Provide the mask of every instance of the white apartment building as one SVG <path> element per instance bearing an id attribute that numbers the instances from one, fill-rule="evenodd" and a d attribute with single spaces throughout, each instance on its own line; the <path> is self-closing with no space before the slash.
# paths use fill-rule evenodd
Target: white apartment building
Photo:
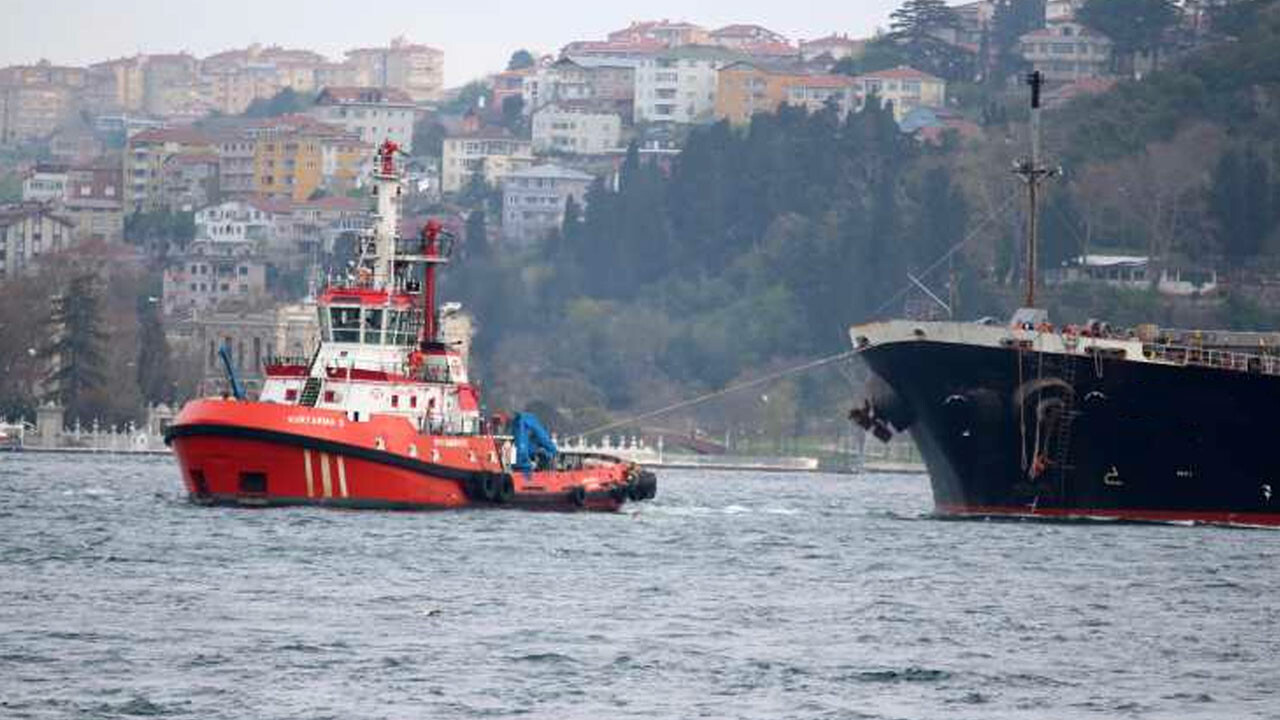
<path id="1" fill-rule="evenodd" d="M 1078 23 L 1067 21 L 1047 23 L 1045 28 L 1025 34 L 1020 38 L 1021 54 L 1034 68 L 1042 73 L 1047 81 L 1067 83 L 1109 75 L 1113 43 L 1109 38 Z"/>
<path id="2" fill-rule="evenodd" d="M 416 109 L 411 97 L 404 91 L 392 88 L 360 87 L 326 87 L 318 96 L 314 107 L 310 112 L 311 116 L 323 122 L 341 127 L 350 132 L 358 135 L 363 142 L 371 146 L 377 146 L 387 139 L 395 142 L 406 152 L 411 152 Z"/>
<path id="3" fill-rule="evenodd" d="M 49 205 L 37 202 L 0 205 L 0 280 L 21 275 L 43 255 L 65 249 L 72 241 L 74 225 L 71 221 L 54 213 Z"/>
<path id="4" fill-rule="evenodd" d="M 38 164 L 23 178 L 22 189 L 22 201 L 27 202 L 42 202 L 47 203 L 60 202 L 64 199 L 68 176 L 68 167 L 59 165 Z"/>
<path id="5" fill-rule="evenodd" d="M 509 173 L 503 180 L 503 206 L 502 237 L 507 242 L 525 245 L 543 240 L 549 232 L 563 225 L 565 207 L 570 196 L 582 206 L 588 188 L 594 179 L 591 175 L 553 165 L 541 165 Z"/>
<path id="6" fill-rule="evenodd" d="M 558 152 L 577 154 L 597 154 L 616 148 L 621 141 L 622 121 L 618 114 L 595 112 L 568 104 L 547 106 L 533 115 L 532 128 L 532 141 L 534 151 L 539 153 Z"/>
<path id="7" fill-rule="evenodd" d="M 188 315 L 192 312 L 210 310 L 227 301 L 250 302 L 261 298 L 266 291 L 265 266 L 259 254 L 269 239 L 272 227 L 271 214 L 246 202 L 232 201 L 202 209 L 196 213 L 196 237 L 184 252 L 163 273 L 163 310 L 168 315 Z"/>
<path id="8" fill-rule="evenodd" d="M 531 142 L 513 137 L 504 131 L 480 130 L 448 138 L 444 141 L 442 163 L 442 192 L 458 192 L 464 188 L 473 174 L 480 172 L 487 183 L 496 184 L 504 177 L 514 171 L 530 167 L 534 161 Z"/>
<path id="9" fill-rule="evenodd" d="M 639 62 L 635 72 L 634 121 L 639 122 L 660 122 L 695 123 L 709 120 L 714 116 L 717 81 L 717 70 L 741 57 L 725 49 L 688 46 L 645 58 Z"/>

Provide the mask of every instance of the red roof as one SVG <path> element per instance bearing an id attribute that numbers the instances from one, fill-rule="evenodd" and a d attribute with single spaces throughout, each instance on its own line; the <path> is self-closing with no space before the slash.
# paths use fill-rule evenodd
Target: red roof
<path id="1" fill-rule="evenodd" d="M 872 79 L 905 80 L 919 80 L 925 82 L 933 82 L 942 83 L 941 79 L 935 76 L 913 68 L 905 66 L 898 66 L 900 67 L 865 74 L 857 76 L 857 80 Z"/>
<path id="2" fill-rule="evenodd" d="M 288 214 L 292 212 L 294 208 L 293 202 L 285 198 L 276 197 L 254 196 L 244 201 L 252 207 L 261 211 L 273 214 Z"/>
<path id="3" fill-rule="evenodd" d="M 176 143 L 188 145 L 213 144 L 217 141 L 216 137 L 212 134 L 193 126 L 181 126 L 169 128 L 152 128 L 141 131 L 129 139 L 130 144 L 157 143 Z"/>
<path id="4" fill-rule="evenodd" d="M 314 209 L 340 211 L 357 212 L 367 209 L 368 204 L 365 200 L 339 195 L 332 195 L 296 204 L 297 209 Z"/>
<path id="5" fill-rule="evenodd" d="M 353 103 L 388 105 L 392 104 L 413 105 L 413 99 L 405 91 L 395 88 L 364 87 L 342 86 L 330 86 L 324 88 L 316 99 L 316 105 L 346 104 Z"/>
<path id="6" fill-rule="evenodd" d="M 851 87 L 856 83 L 855 79 L 849 76 L 841 75 L 812 75 L 808 76 L 804 76 L 791 83 L 790 86 L 795 87 L 811 87 L 844 88 Z"/>

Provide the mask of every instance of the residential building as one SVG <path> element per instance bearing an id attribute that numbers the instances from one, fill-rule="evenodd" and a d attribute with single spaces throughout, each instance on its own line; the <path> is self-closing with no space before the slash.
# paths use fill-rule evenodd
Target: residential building
<path id="1" fill-rule="evenodd" d="M 333 131 L 323 132 L 320 137 L 322 186 L 331 193 L 342 194 L 361 186 L 375 156 L 375 147 L 356 134 L 334 127 Z"/>
<path id="2" fill-rule="evenodd" d="M 165 208 L 167 199 L 163 190 L 165 163 L 174 155 L 210 155 L 216 153 L 220 143 L 216 136 L 191 126 L 144 130 L 129 138 L 124 152 L 125 192 L 125 212 L 151 212 Z"/>
<path id="3" fill-rule="evenodd" d="M 567 44 L 561 51 L 561 57 L 580 62 L 583 58 L 594 58 L 604 60 L 619 60 L 636 61 L 662 53 L 669 49 L 667 45 L 652 40 L 635 42 L 577 41 Z"/>
<path id="4" fill-rule="evenodd" d="M 266 271 L 260 255 L 268 240 L 271 227 L 266 213 L 246 202 L 232 201 L 200 210 L 196 214 L 196 237 L 164 272 L 162 308 L 166 315 L 183 315 L 213 309 L 224 303 L 248 304 L 261 299 L 266 291 Z"/>
<path id="5" fill-rule="evenodd" d="M 503 202 L 502 234 L 505 241 L 525 245 L 545 239 L 548 233 L 562 225 L 567 201 L 571 197 L 581 206 L 584 202 L 587 190 L 594 178 L 588 174 L 554 165 L 542 165 L 511 172 L 502 180 Z"/>
<path id="6" fill-rule="evenodd" d="M 69 164 L 84 163 L 102 155 L 106 149 L 105 143 L 89 128 L 79 124 L 64 124 L 49 137 L 49 152 L 56 161 Z"/>
<path id="7" fill-rule="evenodd" d="M 413 100 L 407 92 L 394 88 L 366 87 L 326 87 L 320 93 L 310 114 L 320 121 L 334 125 L 356 134 L 370 147 L 375 147 L 387 139 L 395 142 L 407 153 L 412 152 L 412 140 L 416 111 Z"/>
<path id="8" fill-rule="evenodd" d="M 864 100 L 873 95 L 877 97 L 883 102 L 892 103 L 895 119 L 900 122 L 913 110 L 919 107 L 944 107 L 946 99 L 946 83 L 942 79 L 907 66 L 900 66 L 895 68 L 857 76 L 855 80 L 855 86 L 858 93 Z"/>
<path id="9" fill-rule="evenodd" d="M 660 122 L 693 123 L 707 121 L 714 115 L 717 83 L 717 71 L 724 66 L 741 59 L 740 55 L 721 48 L 686 45 L 640 61 L 635 72 L 635 92 L 634 121 L 639 122 Z"/>
<path id="10" fill-rule="evenodd" d="M 163 180 L 162 185 L 163 205 L 175 212 L 190 212 L 218 201 L 220 197 L 219 156 L 215 153 L 191 154 L 176 154 L 166 159 L 162 166 Z"/>
<path id="11" fill-rule="evenodd" d="M 1113 43 L 1109 38 L 1081 24 L 1072 21 L 1062 20 L 1049 23 L 1044 28 L 1024 34 L 1020 39 L 1021 55 L 1051 83 L 1069 83 L 1109 75 Z"/>
<path id="12" fill-rule="evenodd" d="M 120 157 L 115 155 L 88 163 L 71 167 L 68 171 L 65 197 L 62 207 L 63 214 L 74 223 L 74 236 L 79 240 L 89 240 L 97 242 L 118 243 L 123 240 L 124 222 L 123 172 Z"/>
<path id="13" fill-rule="evenodd" d="M 242 66 L 225 63 L 220 63 L 202 70 L 201 100 L 225 115 L 237 115 L 243 113 L 254 100 L 272 98 L 283 88 L 275 66 L 269 65 L 248 65 Z"/>
<path id="14" fill-rule="evenodd" d="M 73 222 L 55 213 L 51 205 L 37 202 L 24 202 L 0 205 L 0 280 L 15 277 L 26 273 L 44 255 L 57 252 L 69 246 L 72 240 Z"/>
<path id="15" fill-rule="evenodd" d="M 861 100 L 857 83 L 853 78 L 843 75 L 796 75 L 786 80 L 786 101 L 789 105 L 806 108 L 809 112 L 817 112 L 829 106 L 834 107 L 841 117 L 858 108 Z"/>
<path id="16" fill-rule="evenodd" d="M 941 29 L 931 34 L 944 42 L 976 52 L 980 50 L 983 36 L 990 28 L 994 19 L 995 3 L 990 0 L 980 0 L 951 7 L 952 11 L 958 22 L 955 27 Z"/>
<path id="17" fill-rule="evenodd" d="M 367 200 L 338 195 L 333 195 L 293 204 L 287 217 L 280 217 L 276 222 L 277 246 L 287 246 L 287 252 L 310 257 L 317 253 L 332 252 L 336 238 L 341 235 L 366 229 L 372 222 L 370 205 Z"/>
<path id="18" fill-rule="evenodd" d="M 501 109 L 508 97 L 524 97 L 525 91 L 525 78 L 536 72 L 538 68 L 523 68 L 521 69 L 504 71 L 496 74 L 491 78 L 490 87 L 493 107 Z M 531 108 L 526 98 L 524 109 L 527 115 Z"/>
<path id="19" fill-rule="evenodd" d="M 866 40 L 857 40 L 849 38 L 847 34 L 832 34 L 824 37 L 806 41 L 800 41 L 799 48 L 801 59 L 807 62 L 824 57 L 836 61 L 849 57 L 858 58 L 863 54 L 866 44 Z"/>
<path id="20" fill-rule="evenodd" d="M 1074 21 L 1077 12 L 1084 4 L 1086 0 L 1047 0 L 1045 7 L 1045 16 L 1046 24 L 1055 22 Z"/>
<path id="21" fill-rule="evenodd" d="M 86 95 L 86 107 L 97 114 L 120 113 L 137 113 L 143 111 L 145 90 L 143 55 L 121 58 L 91 65 L 88 72 L 88 87 Z"/>
<path id="22" fill-rule="evenodd" d="M 68 166 L 61 164 L 39 163 L 26 173 L 23 179 L 22 188 L 22 201 L 27 202 L 60 203 L 66 195 L 66 190 Z"/>
<path id="23" fill-rule="evenodd" d="M 548 104 L 567 102 L 589 104 L 595 111 L 616 113 L 630 121 L 633 116 L 636 60 L 584 57 L 575 59 L 563 58 L 548 66 L 524 74 L 521 78 L 525 113 L 532 114 Z"/>
<path id="24" fill-rule="evenodd" d="M 443 51 L 429 46 L 411 43 L 401 36 L 393 39 L 388 47 L 354 49 L 346 53 L 348 62 L 353 68 L 357 85 L 399 89 L 408 94 L 412 102 L 433 102 L 441 99 L 444 90 L 443 71 Z"/>
<path id="25" fill-rule="evenodd" d="M 232 199 L 242 199 L 252 196 L 255 191 L 255 169 L 254 160 L 256 149 L 256 140 L 247 134 L 235 133 L 223 137 L 218 145 L 219 179 L 219 188 L 221 196 Z"/>
<path id="26" fill-rule="evenodd" d="M 51 134 L 71 116 L 73 109 L 73 89 L 65 85 L 48 83 L 18 84 L 0 84 L 0 144 L 9 144 L 47 137 Z"/>
<path id="27" fill-rule="evenodd" d="M 609 33 L 606 40 L 612 43 L 657 43 L 670 48 L 688 45 L 698 45 L 710 43 L 710 35 L 705 29 L 695 24 L 684 22 L 674 22 L 664 19 L 660 21 L 633 21 L 628 27 Z"/>
<path id="28" fill-rule="evenodd" d="M 617 147 L 621 142 L 622 120 L 616 113 L 591 112 L 589 105 L 566 103 L 548 105 L 534 114 L 532 124 L 532 142 L 534 151 L 539 153 L 558 152 L 577 154 L 598 154 Z"/>
<path id="29" fill-rule="evenodd" d="M 531 166 L 534 161 L 531 142 L 513 137 L 506 130 L 479 129 L 445 139 L 443 146 L 442 171 L 442 191 L 447 192 L 457 192 L 463 189 L 475 173 L 479 172 L 487 183 L 494 185 L 511 172 Z"/>
<path id="30" fill-rule="evenodd" d="M 1215 270 L 1206 266 L 1181 267 L 1165 263 L 1147 256 L 1088 254 L 1074 257 L 1065 262 L 1062 267 L 1049 270 L 1046 274 L 1047 284 L 1083 283 L 1108 286 L 1145 292 L 1153 287 L 1161 294 L 1172 296 L 1195 296 L 1211 294 L 1219 289 L 1219 278 Z"/>
<path id="31" fill-rule="evenodd" d="M 790 45 L 790 40 L 781 34 L 759 25 L 753 24 L 731 24 L 709 32 L 709 40 L 711 44 L 747 52 L 752 47 L 769 44 Z"/>
<path id="32" fill-rule="evenodd" d="M 144 56 L 142 65 L 143 73 L 143 110 L 154 116 L 165 117 L 189 109 L 197 96 L 198 84 L 197 80 L 198 60 L 185 53 L 173 54 L 158 54 Z"/>
<path id="33" fill-rule="evenodd" d="M 253 140 L 253 195 L 299 201 L 307 199 L 322 185 L 323 173 L 322 139 L 334 128 L 303 115 L 288 115 L 264 120 L 250 127 L 245 133 Z"/>

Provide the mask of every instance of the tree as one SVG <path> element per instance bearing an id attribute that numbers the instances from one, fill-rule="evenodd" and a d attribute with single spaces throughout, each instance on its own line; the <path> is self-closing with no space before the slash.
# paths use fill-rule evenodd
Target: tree
<path id="1" fill-rule="evenodd" d="M 929 36 L 939 31 L 949 29 L 958 29 L 960 25 L 959 17 L 954 10 L 947 6 L 945 0 L 906 0 L 902 6 L 891 13 L 891 36 L 902 41 L 913 42 Z"/>
<path id="2" fill-rule="evenodd" d="M 942 39 L 948 31 L 954 32 L 960 28 L 959 16 L 942 0 L 909 0 L 891 14 L 891 31 L 888 38 L 899 47 L 912 66 L 953 81 L 971 80 L 973 75 L 974 57 L 972 52 Z"/>
<path id="3" fill-rule="evenodd" d="M 447 135 L 447 130 L 434 114 L 425 114 L 414 124 L 412 138 L 412 146 L 415 155 L 433 157 L 442 157 L 443 151 L 443 143 Z"/>
<path id="4" fill-rule="evenodd" d="M 519 49 L 511 54 L 507 67 L 507 71 L 518 70 L 533 67 L 537 62 L 531 52 L 526 49 Z"/>
<path id="5" fill-rule="evenodd" d="M 1262 251 L 1264 241 L 1276 224 L 1277 214 L 1272 204 L 1274 197 L 1269 169 L 1265 160 L 1249 147 L 1242 151 L 1233 148 L 1223 154 L 1214 172 L 1208 198 L 1209 213 L 1218 230 L 1219 242 L 1231 264 L 1238 267 L 1248 263 Z"/>
<path id="6" fill-rule="evenodd" d="M 312 106 L 313 98 L 297 93 L 292 87 L 286 87 L 270 98 L 255 98 L 248 106 L 242 115 L 248 118 L 265 118 L 300 113 Z"/>
<path id="7" fill-rule="evenodd" d="M 485 210 L 481 209 L 472 211 L 467 217 L 465 228 L 465 239 L 468 256 L 474 258 L 483 258 L 489 255 L 489 244 Z"/>
<path id="8" fill-rule="evenodd" d="M 524 113 L 524 98 L 520 95 L 510 95 L 503 98 L 501 107 L 502 123 L 514 136 L 526 136 L 527 125 Z"/>
<path id="9" fill-rule="evenodd" d="M 171 354 L 162 323 L 156 298 L 142 294 L 138 299 L 137 316 L 140 330 L 138 352 L 136 363 L 136 377 L 139 390 L 149 405 L 174 402 L 174 375 L 171 363 Z"/>
<path id="10" fill-rule="evenodd" d="M 1076 12 L 1076 19 L 1082 24 L 1107 36 L 1113 43 L 1113 51 L 1118 71 L 1129 76 L 1135 75 L 1134 59 L 1139 52 L 1150 53 L 1154 64 L 1158 65 L 1159 50 L 1162 45 L 1165 32 L 1179 20 L 1179 10 L 1173 0 L 1086 0 L 1085 4 Z"/>
<path id="11" fill-rule="evenodd" d="M 481 81 L 472 81 L 462 87 L 452 99 L 445 103 L 441 109 L 445 113 L 451 115 L 460 115 L 476 107 L 482 103 L 488 104 L 491 98 L 491 91 L 488 85 Z"/>
<path id="12" fill-rule="evenodd" d="M 46 377 L 47 392 L 46 399 L 56 401 L 64 407 L 70 416 L 76 416 L 82 411 L 90 393 L 103 385 L 106 379 L 103 371 L 105 363 L 103 345 L 107 338 L 102 321 L 97 277 L 90 273 L 76 275 L 69 282 L 67 290 L 54 299 L 54 306 L 48 322 L 48 335 L 51 339 L 41 353 L 51 364 L 52 369 Z"/>
<path id="13" fill-rule="evenodd" d="M 1023 68 L 1026 63 L 1019 50 L 1021 35 L 1044 26 L 1045 18 L 1045 0 L 997 0 L 989 33 L 992 52 L 992 64 L 987 73 L 987 80 L 994 86 L 1003 87 L 1009 77 Z"/>

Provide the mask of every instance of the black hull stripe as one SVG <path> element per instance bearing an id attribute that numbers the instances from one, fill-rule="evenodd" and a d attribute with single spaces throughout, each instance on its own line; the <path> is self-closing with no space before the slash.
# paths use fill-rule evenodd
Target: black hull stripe
<path id="1" fill-rule="evenodd" d="M 205 506 L 255 508 L 318 506 L 347 509 L 401 511 L 483 509 L 558 510 L 597 511 L 603 509 L 591 505 L 592 501 L 613 500 L 608 491 L 587 492 L 585 506 L 580 506 L 573 502 L 570 493 L 517 493 L 509 502 L 473 502 L 466 505 L 451 507 L 431 504 L 360 498 L 308 498 L 285 496 L 236 495 L 215 494 L 203 495 L 190 494 L 189 498 L 194 504 Z M 616 507 L 603 508 L 611 511 L 617 510 L 623 503 L 619 502 Z"/>
<path id="2" fill-rule="evenodd" d="M 505 473 L 480 470 L 464 470 L 449 466 L 426 462 L 387 451 L 341 443 L 321 438 L 258 428 L 212 424 L 188 424 L 170 427 L 165 435 L 165 444 L 172 444 L 173 439 L 187 437 L 212 436 L 261 441 L 337 454 L 400 468 L 445 479 L 465 482 L 474 478 L 481 478 L 488 475 L 505 476 Z"/>

